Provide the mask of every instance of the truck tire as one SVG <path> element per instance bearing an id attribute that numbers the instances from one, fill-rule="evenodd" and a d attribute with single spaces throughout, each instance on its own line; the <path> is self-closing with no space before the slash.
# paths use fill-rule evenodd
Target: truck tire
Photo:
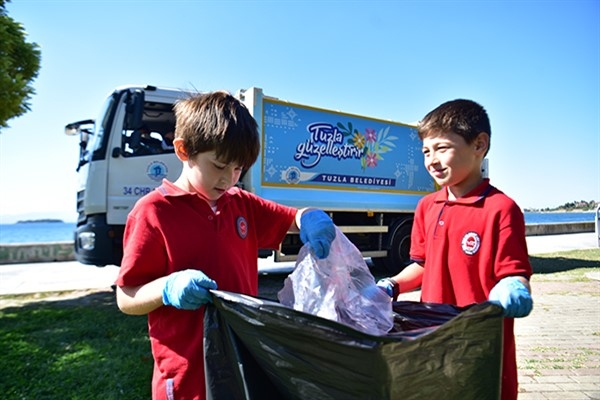
<path id="1" fill-rule="evenodd" d="M 386 258 L 377 258 L 372 260 L 376 267 L 389 273 L 394 275 L 401 271 L 405 267 L 410 264 L 410 238 L 412 227 L 412 221 L 399 221 L 392 225 L 391 231 L 391 236 L 389 241 L 388 254 Z"/>

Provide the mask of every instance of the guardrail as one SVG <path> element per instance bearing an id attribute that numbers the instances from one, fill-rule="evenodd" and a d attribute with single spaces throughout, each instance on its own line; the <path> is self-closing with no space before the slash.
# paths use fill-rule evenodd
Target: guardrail
<path id="1" fill-rule="evenodd" d="M 579 233 L 594 232 L 595 230 L 595 222 L 574 222 L 572 223 L 558 223 L 546 224 L 526 225 L 526 236 L 554 235 L 559 234 Z"/>
<path id="2" fill-rule="evenodd" d="M 62 261 L 71 261 L 75 260 L 74 253 L 74 246 L 72 241 L 64 242 L 40 243 L 8 244 L 0 244 L 0 264 L 9 264 Z M 531 236 L 564 234 L 574 233 L 595 232 L 595 227 L 594 222 L 579 222 L 575 223 L 549 224 L 526 225 L 526 235 Z"/>
<path id="3" fill-rule="evenodd" d="M 0 264 L 34 263 L 35 262 L 70 261 L 75 260 L 74 251 L 74 245 L 72 241 L 64 241 L 66 242 L 34 243 L 0 244 Z"/>

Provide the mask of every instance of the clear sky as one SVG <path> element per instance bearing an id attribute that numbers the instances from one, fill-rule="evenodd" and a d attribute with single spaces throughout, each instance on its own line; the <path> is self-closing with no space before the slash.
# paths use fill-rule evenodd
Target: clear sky
<path id="1" fill-rule="evenodd" d="M 14 0 L 6 5 L 8 15 L 25 26 L 29 41 L 40 45 L 42 54 L 40 76 L 32 83 L 37 93 L 32 97 L 30 113 L 9 121 L 10 127 L 0 133 L 0 224 L 28 218 L 58 218 L 74 222 L 77 175 L 78 139 L 64 135 L 64 124 L 96 116 L 104 99 L 114 87 L 126 84 L 147 84 L 203 91 L 221 89 L 232 91 L 253 86 L 261 87 L 265 94 L 298 103 L 402 122 L 415 122 L 441 103 L 456 98 L 471 98 L 487 108 L 493 128 L 489 156 L 491 181 L 524 208 L 555 207 L 574 200 L 600 201 L 600 0 L 510 1 L 337 1 L 333 0 L 297 1 L 158 1 Z"/>

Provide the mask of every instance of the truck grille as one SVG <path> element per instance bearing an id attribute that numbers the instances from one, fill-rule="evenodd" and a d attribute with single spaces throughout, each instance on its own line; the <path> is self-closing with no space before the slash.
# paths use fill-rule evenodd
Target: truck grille
<path id="1" fill-rule="evenodd" d="M 82 190 L 77 192 L 77 196 L 76 207 L 78 215 L 77 221 L 77 225 L 79 225 L 85 222 L 86 218 L 84 211 L 84 206 L 85 190 Z"/>

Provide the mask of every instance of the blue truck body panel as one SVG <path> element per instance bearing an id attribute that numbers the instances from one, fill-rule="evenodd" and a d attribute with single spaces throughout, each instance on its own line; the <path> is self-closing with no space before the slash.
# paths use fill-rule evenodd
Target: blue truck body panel
<path id="1" fill-rule="evenodd" d="M 423 165 L 421 145 L 415 126 L 296 104 L 263 97 L 255 106 L 254 115 L 261 129 L 262 152 L 251 172 L 251 190 L 262 197 L 282 203 L 298 207 L 309 205 L 329 210 L 338 209 L 364 211 L 413 212 L 418 201 L 426 194 L 435 190 L 434 182 Z"/>

